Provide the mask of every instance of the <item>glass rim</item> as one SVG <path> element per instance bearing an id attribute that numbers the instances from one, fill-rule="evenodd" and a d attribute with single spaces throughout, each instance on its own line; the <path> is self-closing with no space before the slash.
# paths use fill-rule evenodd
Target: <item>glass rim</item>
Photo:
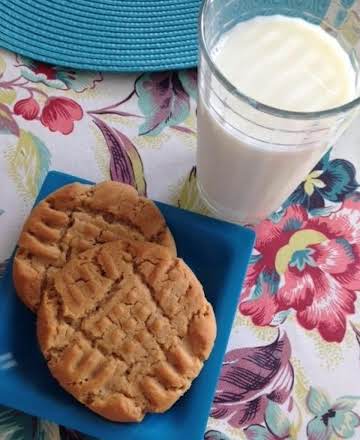
<path id="1" fill-rule="evenodd" d="M 360 96 L 340 106 L 324 110 L 311 112 L 302 112 L 285 110 L 270 106 L 260 102 L 243 93 L 228 80 L 221 72 L 211 58 L 205 39 L 205 32 L 204 17 L 208 4 L 214 0 L 203 0 L 200 11 L 199 20 L 199 33 L 200 49 L 206 60 L 209 66 L 211 71 L 220 82 L 226 89 L 230 93 L 252 107 L 265 113 L 287 119 L 304 120 L 320 119 L 344 113 L 349 111 L 360 105 Z"/>

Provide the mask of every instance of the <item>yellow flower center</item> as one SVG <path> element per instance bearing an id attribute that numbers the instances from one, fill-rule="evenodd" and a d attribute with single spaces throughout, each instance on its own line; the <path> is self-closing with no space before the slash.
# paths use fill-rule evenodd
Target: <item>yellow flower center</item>
<path id="1" fill-rule="evenodd" d="M 275 266 L 276 270 L 279 275 L 283 274 L 286 270 L 290 261 L 291 261 L 294 252 L 302 250 L 313 244 L 318 244 L 327 240 L 327 237 L 323 234 L 321 232 L 309 229 L 299 231 L 295 232 L 291 237 L 287 245 L 285 245 L 279 249 L 276 255 L 275 262 Z"/>

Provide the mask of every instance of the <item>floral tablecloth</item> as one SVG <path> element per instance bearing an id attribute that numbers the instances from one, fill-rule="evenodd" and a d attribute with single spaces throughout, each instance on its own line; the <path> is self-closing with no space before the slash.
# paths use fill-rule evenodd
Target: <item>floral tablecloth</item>
<path id="1" fill-rule="evenodd" d="M 360 302 L 357 294 L 360 289 L 360 194 L 356 176 L 360 169 L 360 130 L 355 123 L 336 148 L 330 150 L 279 211 L 256 227 L 257 238 L 209 420 L 204 438 L 208 440 L 242 439 L 255 440 L 303 439 L 326 440 L 347 438 L 360 439 L 360 382 L 359 378 L 360 330 Z M 144 195 L 188 209 L 204 212 L 196 191 L 195 151 L 196 147 L 196 71 L 186 71 L 131 75 L 114 75 L 78 72 L 37 63 L 4 51 L 0 53 L 0 272 L 14 247 L 20 228 L 31 207 L 46 173 L 52 168 L 97 181 L 110 178 L 132 184 Z M 29 439 L 82 439 L 83 435 L 5 407 L 0 407 L 0 439 L 12 440 Z"/>

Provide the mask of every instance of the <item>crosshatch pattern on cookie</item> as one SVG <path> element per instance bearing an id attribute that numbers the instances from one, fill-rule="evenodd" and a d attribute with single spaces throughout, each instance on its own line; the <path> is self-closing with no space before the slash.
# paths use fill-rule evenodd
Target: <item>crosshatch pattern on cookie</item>
<path id="1" fill-rule="evenodd" d="M 153 202 L 139 195 L 133 187 L 121 183 L 108 181 L 94 186 L 76 183 L 65 186 L 49 196 L 35 207 L 25 224 L 18 243 L 19 247 L 14 260 L 13 276 L 16 289 L 19 296 L 26 305 L 35 312 L 38 308 L 41 298 L 41 292 L 52 280 L 54 273 L 66 263 L 73 256 L 97 244 L 111 241 L 122 238 L 130 238 L 135 240 L 155 242 L 169 248 L 176 255 L 175 243 L 162 215 L 159 210 Z"/>
<path id="2" fill-rule="evenodd" d="M 205 298 L 201 284 L 182 260 L 174 257 L 169 249 L 154 244 L 121 240 L 97 246 L 77 256 L 56 273 L 52 286 L 47 289 L 38 313 L 38 336 L 41 348 L 51 372 L 63 387 L 81 402 L 102 416 L 115 421 L 141 421 L 147 412 L 165 412 L 184 394 L 200 371 L 213 346 L 216 332 L 216 323 L 212 308 Z"/>

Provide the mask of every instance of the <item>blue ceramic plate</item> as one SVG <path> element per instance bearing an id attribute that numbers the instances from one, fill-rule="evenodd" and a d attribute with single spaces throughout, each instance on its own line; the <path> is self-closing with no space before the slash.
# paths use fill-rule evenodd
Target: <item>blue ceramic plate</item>
<path id="1" fill-rule="evenodd" d="M 194 382 L 190 390 L 169 411 L 162 415 L 149 415 L 139 424 L 118 424 L 106 421 L 84 407 L 64 391 L 51 376 L 37 346 L 35 326 L 35 316 L 18 300 L 12 283 L 11 262 L 0 285 L 0 403 L 78 430 L 105 440 L 200 440 L 204 432 L 211 404 L 237 305 L 239 294 L 254 241 L 254 232 L 238 226 L 195 214 L 159 203 L 160 208 L 174 236 L 178 250 L 178 255 L 183 258 L 195 273 L 202 283 L 207 297 L 214 307 L 218 328 L 218 332 L 214 348 L 200 375 Z M 47 177 L 38 197 L 38 201 L 61 186 L 76 181 L 88 183 L 82 179 L 52 171 Z"/>

